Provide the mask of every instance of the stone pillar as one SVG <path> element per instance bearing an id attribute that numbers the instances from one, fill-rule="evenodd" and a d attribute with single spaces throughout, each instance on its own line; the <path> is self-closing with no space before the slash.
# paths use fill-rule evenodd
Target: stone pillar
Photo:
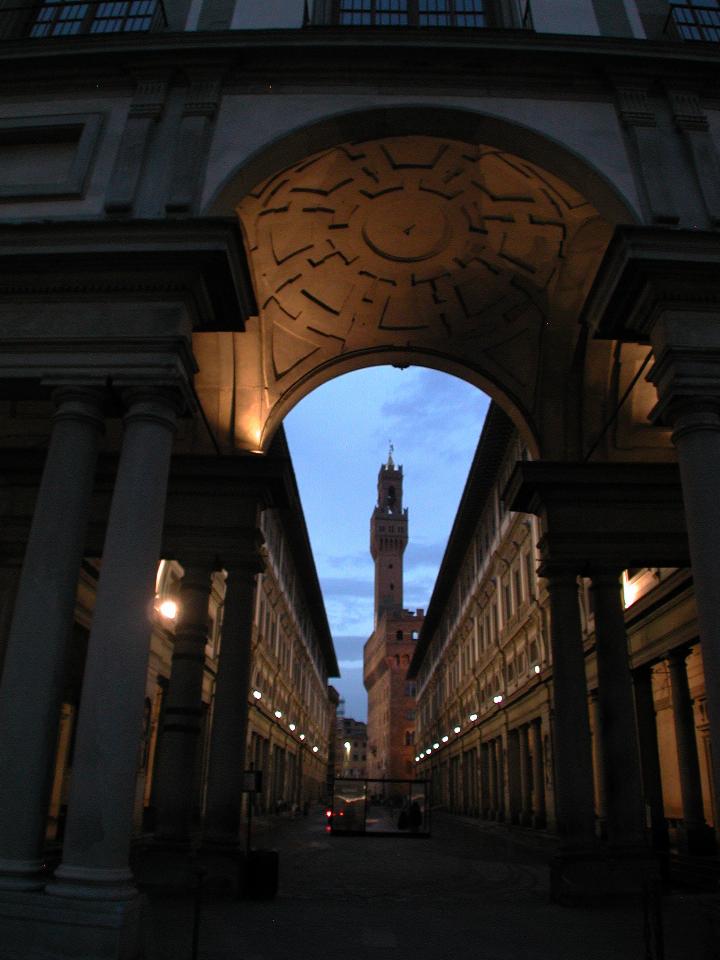
<path id="1" fill-rule="evenodd" d="M 533 773 L 529 745 L 529 725 L 523 724 L 519 730 L 519 750 L 520 784 L 521 804 L 520 823 L 525 826 L 532 825 L 532 781 Z"/>
<path id="2" fill-rule="evenodd" d="M 717 571 L 720 567 L 720 542 L 716 534 L 720 526 L 720 498 L 718 494 L 717 478 L 720 474 L 720 400 L 717 408 L 695 407 L 675 409 L 673 439 L 677 449 L 682 482 L 692 566 L 694 590 L 697 607 L 710 733 L 715 799 L 716 831 L 720 831 L 720 747 L 720 593 L 717 588 Z"/>
<path id="3" fill-rule="evenodd" d="M 488 819 L 492 802 L 490 787 L 490 766 L 489 745 L 483 742 L 480 747 L 480 814 L 482 818 Z"/>
<path id="4" fill-rule="evenodd" d="M 656 386 L 660 402 L 653 412 L 653 418 L 671 425 L 680 469 L 705 681 L 714 785 L 714 819 L 716 831 L 720 831 L 720 680 L 720 592 L 717 588 L 717 571 L 720 567 L 720 541 L 716 533 L 720 527 L 720 502 L 717 479 L 720 474 L 720 322 L 717 315 L 717 306 L 713 299 L 712 312 L 666 311 L 655 322 L 650 333 L 656 362 L 648 377 Z"/>
<path id="5" fill-rule="evenodd" d="M 533 796 L 532 800 L 533 814 L 533 826 L 543 830 L 547 824 L 545 786 L 544 753 L 543 747 L 542 728 L 542 722 L 539 717 L 532 721 L 531 728 L 532 740 L 531 745 L 533 778 L 532 776 Z"/>
<path id="6" fill-rule="evenodd" d="M 504 822 L 507 816 L 505 790 L 505 766 L 503 752 L 503 741 L 502 736 L 495 739 L 495 760 L 496 766 L 495 779 L 497 795 L 496 819 L 500 822 Z"/>
<path id="7" fill-rule="evenodd" d="M 555 772 L 555 798 L 559 833 L 565 850 L 579 850 L 594 846 L 594 815 L 591 746 L 587 699 L 584 652 L 583 648 L 576 575 L 572 570 L 553 569 L 544 571 L 540 571 L 547 579 L 551 612 L 551 644 L 553 656 L 553 741 Z"/>
<path id="8" fill-rule="evenodd" d="M 607 835 L 606 799 L 607 793 L 602 745 L 602 726 L 598 690 L 594 689 L 589 694 L 589 703 L 591 722 L 592 754 L 595 790 L 595 811 L 597 820 L 598 834 L 601 839 L 606 839 Z"/>
<path id="9" fill-rule="evenodd" d="M 169 468 L 177 411 L 173 394 L 146 388 L 126 391 L 128 410 L 102 558 L 102 565 L 89 642 L 79 716 L 62 862 L 46 891 L 57 896 L 113 901 L 133 900 L 136 893 L 128 863 L 139 743 L 141 731 L 155 579 L 160 548 Z"/>
<path id="10" fill-rule="evenodd" d="M 681 649 L 672 652 L 668 659 L 672 698 L 674 724 L 677 747 L 683 815 L 682 842 L 688 853 L 703 853 L 712 848 L 712 837 L 705 821 L 693 707 L 689 689 L 686 666 L 687 649 Z"/>
<path id="11" fill-rule="evenodd" d="M 72 627 L 80 567 L 83 554 L 100 437 L 103 427 L 101 392 L 94 390 L 63 388 L 56 392 L 52 432 L 31 526 L 8 640 L 0 699 L 0 888 L 35 889 L 42 885 L 42 856 L 61 706 L 65 650 Z"/>
<path id="12" fill-rule="evenodd" d="M 627 637 L 625 629 L 620 572 L 592 573 L 592 590 L 594 598 L 598 695 L 600 709 L 602 754 L 605 768 L 607 831 L 608 841 L 615 846 L 632 847 L 646 845 L 641 770 L 632 679 L 629 666 Z"/>
<path id="13" fill-rule="evenodd" d="M 238 845 L 244 769 L 246 765 L 246 748 L 248 713 L 248 701 L 251 679 L 251 646 L 256 574 L 262 569 L 258 560 L 234 566 L 228 571 L 221 647 L 215 691 L 214 709 L 207 788 L 206 811 L 203 839 L 205 846 L 222 847 L 232 853 Z"/>
<path id="14" fill-rule="evenodd" d="M 508 777 L 508 791 L 509 821 L 513 824 L 519 824 L 521 819 L 522 802 L 521 781 L 520 736 L 519 730 L 515 729 L 508 732 L 508 753 L 507 757 Z"/>
<path id="15" fill-rule="evenodd" d="M 178 615 L 173 652 L 170 678 L 165 706 L 156 783 L 157 823 L 155 833 L 156 839 L 182 845 L 189 845 L 192 821 L 193 792 L 187 786 L 194 781 L 197 750 L 202 718 L 202 693 L 208 621 L 208 608 L 212 582 L 212 571 L 208 565 L 186 566 L 180 589 Z"/>
<path id="16" fill-rule="evenodd" d="M 652 686 L 652 665 L 646 664 L 636 669 L 633 674 L 639 740 L 645 801 L 653 848 L 657 850 L 667 850 L 669 845 L 667 821 L 665 817 L 655 709 Z"/>
<path id="17" fill-rule="evenodd" d="M 496 740 L 491 740 L 488 744 L 488 786 L 489 808 L 488 813 L 489 819 L 497 819 L 499 802 L 498 797 L 497 772 L 496 745 Z"/>
<path id="18" fill-rule="evenodd" d="M 0 678 L 2 674 L 6 649 L 10 631 L 20 576 L 21 565 L 19 560 L 9 558 L 0 563 Z"/>

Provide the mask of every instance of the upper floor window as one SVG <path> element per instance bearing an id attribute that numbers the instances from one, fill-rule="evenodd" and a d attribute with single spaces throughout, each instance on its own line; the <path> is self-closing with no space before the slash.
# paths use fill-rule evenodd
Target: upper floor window
<path id="1" fill-rule="evenodd" d="M 493 24 L 488 15 L 488 0 L 337 0 L 336 19 L 340 25 L 367 26 L 417 26 L 437 27 L 445 26 L 468 27 L 485 27 Z"/>
<path id="2" fill-rule="evenodd" d="M 27 6 L 29 16 L 26 22 L 25 35 L 36 38 L 78 35 L 149 31 L 153 28 L 167 24 L 161 0 L 90 0 L 83 2 L 76 0 L 45 0 L 39 6 Z M 19 5 L 18 11 L 25 9 Z"/>
<path id="3" fill-rule="evenodd" d="M 720 42 L 720 0 L 690 0 L 686 3 L 670 3 L 671 11 L 666 26 L 666 33 L 671 31 L 684 40 Z"/>

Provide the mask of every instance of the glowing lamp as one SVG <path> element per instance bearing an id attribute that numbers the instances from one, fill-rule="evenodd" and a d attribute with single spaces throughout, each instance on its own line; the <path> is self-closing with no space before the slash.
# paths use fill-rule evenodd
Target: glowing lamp
<path id="1" fill-rule="evenodd" d="M 178 611 L 178 605 L 175 600 L 167 599 L 162 601 L 159 607 L 159 612 L 165 619 L 172 620 L 176 619 Z"/>

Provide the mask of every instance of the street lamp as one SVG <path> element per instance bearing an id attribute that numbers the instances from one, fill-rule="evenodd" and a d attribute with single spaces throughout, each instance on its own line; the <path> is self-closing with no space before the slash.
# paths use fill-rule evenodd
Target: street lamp
<path id="1" fill-rule="evenodd" d="M 168 620 L 175 620 L 178 612 L 178 606 L 177 602 L 171 599 L 166 599 L 161 602 L 158 609 L 161 615 Z"/>

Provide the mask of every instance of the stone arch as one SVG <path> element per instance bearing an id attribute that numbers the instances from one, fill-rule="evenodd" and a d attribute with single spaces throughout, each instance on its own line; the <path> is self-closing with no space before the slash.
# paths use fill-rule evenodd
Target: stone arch
<path id="1" fill-rule="evenodd" d="M 240 379 L 235 385 L 231 447 L 264 450 L 285 414 L 314 387 L 344 372 L 379 363 L 426 365 L 459 376 L 486 391 L 505 408 L 536 457 L 577 458 L 584 445 L 584 422 L 599 423 L 602 416 L 589 417 L 583 391 L 587 348 L 577 318 L 615 223 L 635 221 L 635 215 L 616 190 L 590 163 L 543 135 L 507 120 L 463 110 L 418 106 L 344 113 L 292 132 L 254 157 L 216 193 L 210 213 L 237 211 L 243 227 L 259 308 L 257 325 L 234 352 L 242 355 Z M 595 353 L 592 362 L 610 363 L 608 355 Z M 591 397 L 591 404 L 604 404 L 606 397 Z M 593 383 L 610 380 L 604 371 Z"/>
<path id="2" fill-rule="evenodd" d="M 524 123 L 472 108 L 463 108 L 418 103 L 342 111 L 288 130 L 269 142 L 240 163 L 213 192 L 204 210 L 206 215 L 231 215 L 242 198 L 258 183 L 314 154 L 345 142 L 375 140 L 397 136 L 434 136 L 470 143 L 486 143 L 534 162 L 547 169 L 584 195 L 611 223 L 640 223 L 641 215 L 587 154 L 582 155 L 565 143 Z"/>

